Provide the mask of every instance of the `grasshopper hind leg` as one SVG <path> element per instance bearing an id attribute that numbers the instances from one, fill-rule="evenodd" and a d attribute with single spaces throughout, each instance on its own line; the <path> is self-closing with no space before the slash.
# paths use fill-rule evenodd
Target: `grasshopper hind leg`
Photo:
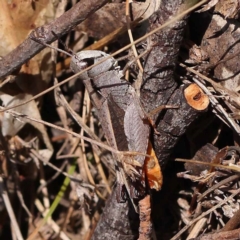
<path id="1" fill-rule="evenodd" d="M 128 181 L 123 170 L 121 171 L 117 171 L 117 200 L 119 203 L 124 202 L 126 202 L 128 197 L 129 197 L 130 200 L 136 213 L 138 213 L 138 207 L 136 203 L 134 202 L 133 195 L 132 187 L 130 186 Z"/>

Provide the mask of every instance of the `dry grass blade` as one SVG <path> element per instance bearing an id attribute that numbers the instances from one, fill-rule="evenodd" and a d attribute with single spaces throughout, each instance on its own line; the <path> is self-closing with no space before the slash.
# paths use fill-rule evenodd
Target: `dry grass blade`
<path id="1" fill-rule="evenodd" d="M 226 184 L 226 183 L 234 181 L 240 178 L 240 175 L 233 175 L 229 177 L 225 179 L 224 179 L 216 184 L 214 185 L 210 188 L 204 192 L 199 196 L 197 201 L 200 202 L 203 198 L 216 189 L 220 188 L 221 186 Z"/>
<path id="2" fill-rule="evenodd" d="M 199 219 L 197 223 L 195 225 L 193 229 L 192 229 L 190 234 L 188 235 L 187 240 L 189 240 L 193 238 L 197 237 L 202 230 L 206 224 L 207 222 L 207 218 L 201 218 L 203 219 Z"/>
<path id="3" fill-rule="evenodd" d="M 23 240 L 24 239 L 22 235 L 18 224 L 12 207 L 6 190 L 5 189 L 5 188 L 2 177 L 0 175 L 0 188 L 2 192 L 2 197 L 7 210 L 9 216 L 11 220 L 11 223 L 13 227 L 14 233 L 15 234 L 17 239 L 19 240 Z"/>
<path id="4" fill-rule="evenodd" d="M 126 20 L 128 31 L 129 38 L 132 45 L 132 49 L 135 57 L 138 58 L 138 55 L 135 44 L 133 43 L 134 41 L 131 29 L 130 20 L 130 4 L 129 0 L 127 0 L 126 3 Z M 143 68 L 141 64 L 140 59 L 137 59 L 137 62 L 140 72 L 143 73 Z"/>
<path id="5" fill-rule="evenodd" d="M 228 166 L 223 165 L 219 164 L 204 162 L 199 161 L 195 160 L 186 159 L 176 158 L 175 161 L 181 162 L 185 162 L 205 165 L 212 167 L 216 167 L 224 169 L 232 170 L 233 171 L 240 172 L 240 167 L 234 165 Z"/>

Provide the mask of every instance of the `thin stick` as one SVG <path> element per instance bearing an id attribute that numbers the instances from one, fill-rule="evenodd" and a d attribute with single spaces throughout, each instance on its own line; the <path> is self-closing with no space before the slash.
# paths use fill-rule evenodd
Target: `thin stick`
<path id="1" fill-rule="evenodd" d="M 18 224 L 13 210 L 6 190 L 4 185 L 2 177 L 0 175 L 0 188 L 2 192 L 2 198 L 4 202 L 6 208 L 12 224 L 13 225 L 13 229 L 15 233 L 18 240 L 23 240 L 23 238 Z"/>
<path id="2" fill-rule="evenodd" d="M 175 158 L 175 161 L 182 162 L 194 163 L 199 164 L 207 165 L 212 167 L 216 167 L 220 168 L 227 169 L 235 171 L 240 172 L 240 167 L 234 166 L 235 165 L 229 166 L 227 166 L 213 163 L 203 162 L 197 160 L 183 159 L 179 158 Z"/>
<path id="3" fill-rule="evenodd" d="M 102 178 L 104 183 L 105 183 L 108 194 L 109 193 L 110 195 L 112 191 L 111 190 L 109 183 L 105 174 L 101 163 L 100 158 L 95 149 L 93 149 L 93 153 L 94 157 L 99 173 Z M 91 115 L 90 120 L 90 125 L 92 128 L 93 129 L 94 127 L 93 118 Z"/>
<path id="4" fill-rule="evenodd" d="M 51 177 L 48 181 L 41 182 L 41 184 L 37 190 L 38 191 L 36 191 L 38 195 L 42 190 L 45 186 L 46 187 L 54 180 L 62 173 L 64 168 L 65 168 L 68 163 L 68 162 L 66 159 L 62 164 L 60 168 L 59 167 L 59 171 L 55 171 L 57 172 L 52 176 Z"/>
<path id="5" fill-rule="evenodd" d="M 86 173 L 88 180 L 92 185 L 96 186 L 95 180 L 94 179 L 89 168 L 87 159 L 86 154 L 85 147 L 85 143 L 83 139 L 82 138 L 80 139 L 81 143 L 81 148 L 80 150 L 82 154 L 84 170 L 86 171 Z M 85 119 L 86 115 L 86 109 L 85 104 L 87 100 L 86 98 L 87 95 L 84 96 L 84 101 L 82 113 L 82 118 Z M 104 199 L 103 195 L 97 190 L 96 191 L 96 192 L 101 199 Z M 82 137 L 84 133 L 83 128 L 82 127 L 80 134 Z M 82 159 L 79 158 L 80 162 Z"/>
<path id="6" fill-rule="evenodd" d="M 129 38 L 131 43 L 135 42 L 134 41 L 131 29 L 130 10 L 129 12 L 130 8 L 130 4 L 129 0 L 127 0 L 126 3 L 126 20 L 128 31 Z M 137 58 L 138 56 L 138 55 L 135 44 L 133 44 L 132 47 L 133 52 L 135 57 Z M 140 71 L 141 72 L 143 73 L 143 68 L 141 64 L 140 59 L 137 59 L 137 63 Z"/>
<path id="7" fill-rule="evenodd" d="M 147 195 L 146 197 L 139 201 L 139 217 L 140 221 L 139 230 L 139 236 L 138 240 L 149 240 L 151 239 L 152 231 L 153 225 L 152 227 L 151 214 L 151 202 L 150 195 Z"/>
<path id="8" fill-rule="evenodd" d="M 62 174 L 66 177 L 67 177 L 72 181 L 78 182 L 81 186 L 82 183 L 82 180 L 76 178 L 72 176 L 65 172 L 64 172 L 60 169 L 54 165 L 49 162 L 46 162 L 44 158 L 40 155 L 39 156 L 38 152 L 32 149 L 31 150 L 30 156 L 32 157 L 36 157 L 44 163 L 46 164 L 52 168 L 56 171 L 61 173 Z M 84 184 L 86 186 L 87 186 L 85 182 Z M 92 187 L 89 183 L 88 185 Z"/>

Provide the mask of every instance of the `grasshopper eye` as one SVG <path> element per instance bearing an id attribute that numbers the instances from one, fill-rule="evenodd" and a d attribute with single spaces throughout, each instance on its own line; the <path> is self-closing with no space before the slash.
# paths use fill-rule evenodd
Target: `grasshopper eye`
<path id="1" fill-rule="evenodd" d="M 94 59 L 92 58 L 87 58 L 83 59 L 78 62 L 79 70 L 80 71 L 85 69 L 90 66 L 94 64 Z"/>
<path id="2" fill-rule="evenodd" d="M 94 64 L 94 58 L 90 57 L 84 57 L 77 55 L 76 55 L 72 57 L 70 65 L 71 70 L 76 73 L 77 72 L 83 71 L 85 69 L 90 66 Z M 83 79 L 87 77 L 89 75 L 84 74 L 83 77 Z"/>
<path id="3" fill-rule="evenodd" d="M 82 60 L 83 61 L 79 61 L 78 66 L 79 67 L 79 71 L 86 69 L 89 65 L 88 64 L 86 61 Z"/>

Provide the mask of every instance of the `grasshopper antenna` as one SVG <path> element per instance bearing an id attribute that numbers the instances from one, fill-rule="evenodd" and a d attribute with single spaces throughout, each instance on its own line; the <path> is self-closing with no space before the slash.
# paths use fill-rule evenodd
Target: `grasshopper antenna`
<path id="1" fill-rule="evenodd" d="M 71 57 L 77 54 L 71 50 L 73 49 L 71 49 L 58 37 L 60 36 L 56 36 L 58 35 L 53 31 L 51 31 L 53 35 L 57 38 L 60 44 L 62 44 L 63 47 L 65 47 L 63 48 L 67 50 L 65 51 L 71 54 Z"/>
<path id="2" fill-rule="evenodd" d="M 41 36 L 31 35 L 30 34 L 30 39 L 38 43 L 55 50 L 64 54 L 72 58 L 74 56 L 77 60 L 78 58 L 78 57 L 76 53 L 71 50 L 71 49 L 67 47 L 65 43 L 58 37 L 54 31 L 51 31 L 54 36 L 63 46 L 66 50 L 66 51 L 48 44 L 42 40 L 41 41 L 42 37 Z M 80 59 L 79 60 L 80 62 Z"/>
<path id="3" fill-rule="evenodd" d="M 30 37 L 30 39 L 36 42 L 45 46 L 46 47 L 48 47 L 62 53 L 66 54 L 68 56 L 73 57 L 74 54 L 72 54 L 72 50 L 70 54 L 69 52 L 53 46 L 49 44 L 48 44 L 42 40 L 41 41 L 41 37 L 36 36 L 32 34 L 28 37 Z M 56 35 L 52 30 L 52 34 L 56 37 Z M 58 36 L 57 39 L 59 40 Z M 61 42 L 62 44 L 62 41 Z"/>

